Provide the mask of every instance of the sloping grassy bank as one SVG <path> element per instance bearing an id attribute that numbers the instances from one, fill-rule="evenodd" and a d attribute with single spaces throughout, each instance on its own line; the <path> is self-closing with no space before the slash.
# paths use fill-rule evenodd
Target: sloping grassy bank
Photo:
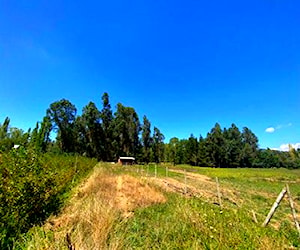
<path id="1" fill-rule="evenodd" d="M 13 150 L 8 153 L 2 154 L 0 158 L 0 246 L 1 249 L 13 248 L 16 241 L 33 226 L 43 223 L 49 215 L 57 213 L 67 198 L 70 190 L 84 177 L 88 174 L 91 169 L 95 166 L 96 160 L 80 157 L 64 155 L 42 154 L 21 147 L 17 150 Z"/>

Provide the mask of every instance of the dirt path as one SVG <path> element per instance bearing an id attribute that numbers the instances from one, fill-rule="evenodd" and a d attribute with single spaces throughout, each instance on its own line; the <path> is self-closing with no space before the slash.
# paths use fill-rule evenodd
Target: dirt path
<path id="1" fill-rule="evenodd" d="M 184 177 L 180 180 L 173 178 L 159 178 L 151 177 L 145 178 L 169 192 L 174 192 L 179 193 L 186 196 L 202 198 L 208 202 L 215 203 L 213 204 L 218 204 L 218 200 L 216 182 L 211 178 L 207 176 L 195 173 L 187 172 L 181 170 L 177 170 L 172 169 L 168 170 L 175 173 L 186 174 L 187 179 L 187 183 L 185 184 Z M 232 204 L 236 206 L 240 206 L 243 201 L 241 200 L 240 193 L 236 190 L 232 188 L 228 188 L 223 186 L 221 186 L 222 199 L 228 201 Z"/>
<path id="2" fill-rule="evenodd" d="M 186 170 L 186 172 L 182 170 L 169 169 L 169 172 L 179 173 L 182 174 L 186 174 L 187 176 L 187 177 L 198 180 L 204 182 L 211 182 L 209 183 L 213 182 L 211 178 L 205 175 L 195 173 L 187 172 Z"/>
<path id="3" fill-rule="evenodd" d="M 146 207 L 152 204 L 164 202 L 166 201 L 165 197 L 161 193 L 157 191 L 153 188 L 141 182 L 141 180 L 129 175 L 118 175 L 120 176 L 109 177 L 101 182 L 112 191 L 109 195 L 105 195 L 106 198 L 111 206 L 116 208 L 122 212 L 124 217 L 129 217 L 133 215 L 134 211 L 137 207 Z"/>

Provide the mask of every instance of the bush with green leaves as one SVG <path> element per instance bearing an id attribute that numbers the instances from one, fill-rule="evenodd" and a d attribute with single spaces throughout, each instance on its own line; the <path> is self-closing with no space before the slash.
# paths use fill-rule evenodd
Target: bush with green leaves
<path id="1" fill-rule="evenodd" d="M 87 174 L 96 164 L 96 160 L 85 158 L 65 155 L 61 156 L 50 154 L 39 154 L 35 151 L 22 147 L 11 150 L 10 152 L 0 155 L 0 249 L 9 248 L 18 237 L 34 225 L 42 223 L 49 215 L 58 211 L 67 196 L 67 192 L 77 183 L 79 179 Z"/>

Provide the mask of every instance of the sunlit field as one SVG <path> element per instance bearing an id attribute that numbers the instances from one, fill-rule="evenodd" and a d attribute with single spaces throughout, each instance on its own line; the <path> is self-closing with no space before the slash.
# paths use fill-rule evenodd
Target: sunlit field
<path id="1" fill-rule="evenodd" d="M 74 189 L 73 194 L 60 214 L 50 217 L 44 226 L 32 228 L 17 247 L 28 249 L 67 249 L 71 247 L 78 249 L 251 249 L 274 249 L 295 248 L 299 247 L 299 236 L 293 222 L 288 201 L 284 198 L 271 221 L 266 227 L 262 227 L 263 222 L 278 194 L 284 186 L 288 184 L 294 199 L 296 210 L 299 211 L 300 177 L 300 170 L 272 169 L 224 169 L 191 167 L 183 165 L 177 166 L 152 164 L 148 165 L 122 166 L 102 163 L 97 165 L 89 178 Z M 216 177 L 218 177 L 221 199 L 221 205 L 217 191 Z"/>

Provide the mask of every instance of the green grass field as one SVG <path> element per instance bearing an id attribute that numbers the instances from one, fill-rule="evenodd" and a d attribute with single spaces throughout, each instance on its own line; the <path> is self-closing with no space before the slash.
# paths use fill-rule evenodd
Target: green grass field
<path id="1" fill-rule="evenodd" d="M 26 249 L 68 249 L 71 245 L 78 249 L 296 249 L 300 247 L 299 235 L 294 226 L 288 202 L 285 197 L 268 226 L 263 228 L 261 225 L 278 194 L 285 185 L 289 184 L 294 199 L 296 210 L 299 211 L 300 189 L 300 170 L 272 169 L 230 169 L 202 168 L 186 166 L 151 165 L 147 166 L 123 166 L 104 164 L 97 165 L 92 175 L 76 189 L 66 208 L 58 216 L 50 218 L 44 226 L 34 228 L 24 237 L 24 241 L 16 247 Z M 222 197 L 222 207 L 219 206 L 216 189 L 215 176 L 219 180 Z M 256 216 L 258 223 L 254 221 L 253 212 Z"/>

